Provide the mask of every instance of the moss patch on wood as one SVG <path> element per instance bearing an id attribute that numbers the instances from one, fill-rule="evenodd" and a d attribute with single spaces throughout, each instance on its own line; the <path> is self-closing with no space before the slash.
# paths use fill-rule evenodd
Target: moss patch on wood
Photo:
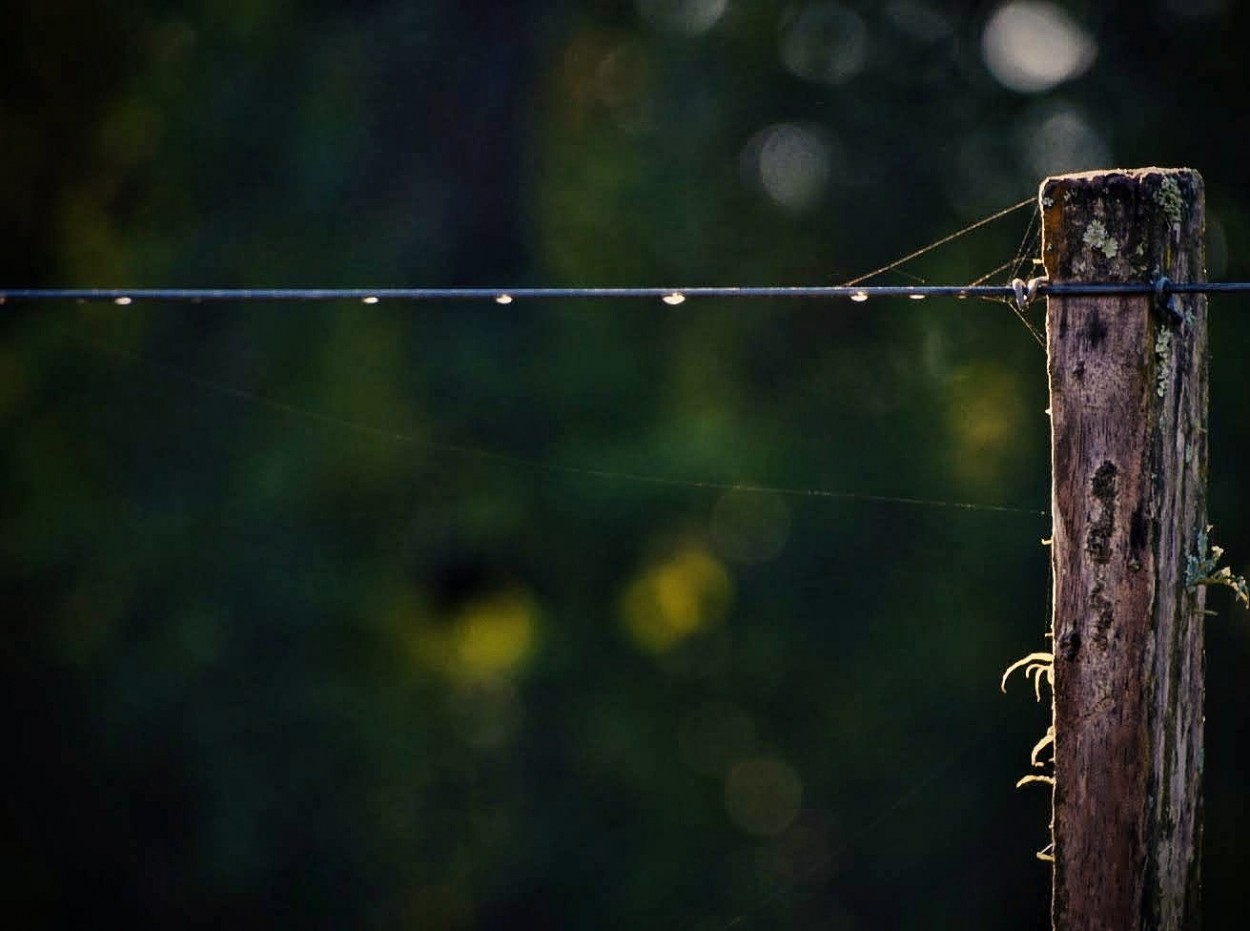
<path id="1" fill-rule="evenodd" d="M 1103 223 L 1098 220 L 1092 220 L 1086 230 L 1083 237 L 1083 242 L 1091 248 L 1102 252 L 1108 259 L 1113 258 L 1119 253 L 1119 246 L 1115 239 L 1109 235 Z"/>

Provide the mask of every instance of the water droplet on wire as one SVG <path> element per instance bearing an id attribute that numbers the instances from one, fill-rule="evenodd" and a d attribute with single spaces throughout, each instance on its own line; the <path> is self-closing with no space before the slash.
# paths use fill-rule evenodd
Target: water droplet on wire
<path id="1" fill-rule="evenodd" d="M 664 303 L 673 306 L 682 304 L 686 299 L 684 295 L 679 292 L 672 292 L 672 293 L 665 295 L 662 299 Z"/>
<path id="2" fill-rule="evenodd" d="M 114 303 L 119 306 L 126 306 L 132 304 L 132 299 L 127 296 L 120 296 L 114 299 Z"/>
<path id="3" fill-rule="evenodd" d="M 377 304 L 379 300 L 377 296 L 368 296 L 362 299 L 362 303 L 367 304 Z"/>
<path id="4" fill-rule="evenodd" d="M 917 301 L 926 299 L 926 295 L 922 293 L 914 293 L 909 295 L 909 299 Z"/>
<path id="5" fill-rule="evenodd" d="M 851 295 L 850 300 L 857 302 L 864 302 L 868 300 L 869 295 L 863 291 L 857 291 Z"/>
<path id="6" fill-rule="evenodd" d="M 513 297 L 506 293 L 501 293 L 494 299 L 497 304 L 506 305 L 513 303 Z"/>

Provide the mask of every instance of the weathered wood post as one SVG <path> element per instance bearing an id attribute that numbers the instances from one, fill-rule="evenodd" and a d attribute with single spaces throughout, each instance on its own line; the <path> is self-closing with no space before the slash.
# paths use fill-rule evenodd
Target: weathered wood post
<path id="1" fill-rule="evenodd" d="M 1054 719 L 1055 739 L 1053 926 L 1059 931 L 1195 928 L 1200 920 L 1199 884 L 1204 673 L 1203 638 L 1204 591 L 1186 587 L 1186 562 L 1205 523 L 1207 372 L 1206 298 L 1202 295 L 1175 296 L 1106 294 L 1094 296 L 1050 296 L 1046 305 L 1052 437 Z M 1203 182 L 1195 170 L 1149 168 L 1051 177 L 1042 183 L 1043 257 L 1050 284 L 1205 281 Z"/>

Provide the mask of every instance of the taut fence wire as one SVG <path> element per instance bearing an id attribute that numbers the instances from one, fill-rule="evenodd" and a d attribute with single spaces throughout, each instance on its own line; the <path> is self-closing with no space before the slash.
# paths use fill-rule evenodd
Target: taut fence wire
<path id="1" fill-rule="evenodd" d="M 860 302 L 876 297 L 920 300 L 931 297 L 976 298 L 1026 303 L 1037 296 L 1155 295 L 1164 298 L 1172 295 L 1250 292 L 1250 281 L 1177 283 L 1166 279 L 1136 283 L 1050 283 L 1041 277 L 1024 282 L 1019 279 L 1007 285 L 767 286 L 619 287 L 518 287 L 306 288 L 150 288 L 126 289 L 20 288 L 0 289 L 0 302 L 42 301 L 110 302 L 122 305 L 138 302 L 323 302 L 356 301 L 373 304 L 383 301 L 490 300 L 503 304 L 529 299 L 658 299 L 674 305 L 692 298 L 812 298 L 845 299 Z M 1027 301 L 1021 296 L 1022 285 Z"/>
<path id="2" fill-rule="evenodd" d="M 920 300 L 931 297 L 1006 301 L 1021 312 L 1038 296 L 1154 295 L 1162 307 L 1174 311 L 1168 300 L 1172 295 L 1250 292 L 1250 282 L 1173 282 L 1166 278 L 1134 283 L 1049 282 L 1044 275 L 1025 280 L 1017 277 L 1002 285 L 984 284 L 987 278 L 1009 267 L 1022 268 L 1038 215 L 1033 213 L 1016 258 L 973 282 L 965 285 L 871 285 L 863 284 L 959 238 L 1036 203 L 1033 198 L 1026 198 L 866 273 L 837 285 L 768 286 L 612 287 L 443 287 L 319 288 L 311 287 L 163 288 L 0 288 L 0 306 L 11 301 L 45 301 L 110 302 L 123 306 L 138 302 L 206 303 L 229 302 L 337 302 L 358 301 L 362 303 L 491 300 L 503 306 L 518 300 L 597 299 L 658 299 L 673 307 L 691 298 L 824 298 L 863 302 L 875 297 Z"/>

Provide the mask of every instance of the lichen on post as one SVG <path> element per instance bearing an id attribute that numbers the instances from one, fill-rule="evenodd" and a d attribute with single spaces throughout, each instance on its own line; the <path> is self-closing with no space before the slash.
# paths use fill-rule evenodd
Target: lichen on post
<path id="1" fill-rule="evenodd" d="M 1199 920 L 1203 690 L 1203 591 L 1185 586 L 1185 564 L 1206 525 L 1207 332 L 1205 295 L 1106 295 L 1048 297 L 1047 332 L 1052 444 L 1054 719 L 1054 888 L 1051 918 L 1056 929 L 1189 929 Z M 1205 281 L 1203 182 L 1195 170 L 1146 168 L 1051 177 L 1042 183 L 1043 259 L 1050 283 L 1140 283 Z"/>

